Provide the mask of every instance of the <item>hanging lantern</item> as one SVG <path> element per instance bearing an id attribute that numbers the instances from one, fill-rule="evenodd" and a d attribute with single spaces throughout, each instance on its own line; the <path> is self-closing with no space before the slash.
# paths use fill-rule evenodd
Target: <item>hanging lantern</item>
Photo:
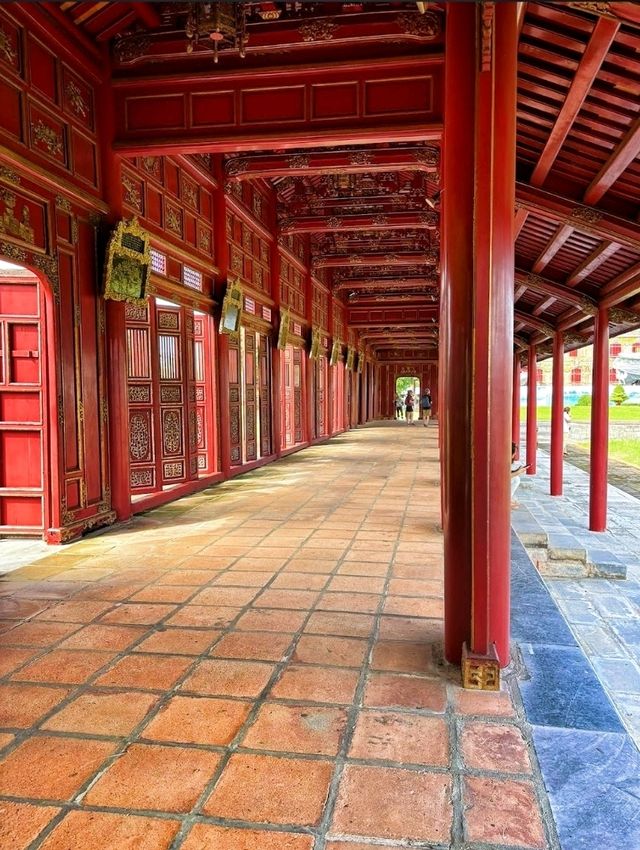
<path id="1" fill-rule="evenodd" d="M 192 53 L 196 47 L 202 46 L 212 50 L 214 54 L 214 62 L 218 63 L 219 51 L 224 50 L 237 49 L 241 57 L 245 58 L 245 50 L 248 39 L 246 28 L 246 3 L 223 2 L 203 3 L 194 2 L 189 4 L 189 9 L 185 27 L 187 39 L 187 53 Z"/>

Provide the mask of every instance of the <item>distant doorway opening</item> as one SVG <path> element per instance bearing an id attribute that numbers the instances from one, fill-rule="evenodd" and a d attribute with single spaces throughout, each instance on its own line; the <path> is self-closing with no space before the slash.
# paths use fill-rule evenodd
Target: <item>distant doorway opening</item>
<path id="1" fill-rule="evenodd" d="M 396 398 L 395 413 L 396 419 L 400 419 L 408 422 L 415 422 L 419 417 L 419 402 L 421 393 L 420 386 L 420 379 L 416 376 L 399 376 L 396 381 Z"/>

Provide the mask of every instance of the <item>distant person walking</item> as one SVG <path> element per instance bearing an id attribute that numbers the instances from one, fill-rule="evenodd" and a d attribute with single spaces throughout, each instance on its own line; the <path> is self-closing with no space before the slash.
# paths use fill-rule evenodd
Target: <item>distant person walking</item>
<path id="1" fill-rule="evenodd" d="M 395 399 L 395 418 L 402 420 L 403 416 L 403 399 L 401 394 L 397 392 Z"/>
<path id="2" fill-rule="evenodd" d="M 571 430 L 571 424 L 572 420 L 571 415 L 571 410 L 568 406 L 563 408 L 563 455 L 566 456 L 567 454 L 567 445 Z"/>
<path id="3" fill-rule="evenodd" d="M 432 400 L 429 387 L 423 391 L 420 402 L 421 416 L 425 427 L 427 427 L 430 421 L 432 406 Z"/>
<path id="4" fill-rule="evenodd" d="M 412 390 L 409 390 L 406 395 L 405 400 L 405 413 L 407 424 L 413 424 L 413 415 L 415 400 L 414 395 Z"/>

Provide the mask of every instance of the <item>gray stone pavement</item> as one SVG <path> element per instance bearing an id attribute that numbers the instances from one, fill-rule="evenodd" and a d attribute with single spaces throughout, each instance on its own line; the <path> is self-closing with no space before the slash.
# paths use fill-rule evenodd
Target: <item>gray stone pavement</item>
<path id="1" fill-rule="evenodd" d="M 598 677 L 609 695 L 635 744 L 640 750 L 640 500 L 612 485 L 608 489 L 609 519 L 607 532 L 599 534 L 587 531 L 589 486 L 588 473 L 565 461 L 564 474 L 564 496 L 554 498 L 549 495 L 549 455 L 539 450 L 537 475 L 524 477 L 516 497 L 523 509 L 514 511 L 514 527 L 517 531 L 523 515 L 528 514 L 548 533 L 569 536 L 586 549 L 606 558 L 606 551 L 612 554 L 611 560 L 625 564 L 627 578 L 623 580 L 603 578 L 556 578 L 543 575 L 544 580 Z"/>
<path id="2" fill-rule="evenodd" d="M 39 559 L 48 556 L 62 548 L 61 546 L 48 546 L 44 541 L 25 538 L 16 538 L 0 537 L 0 573 L 6 573 L 30 564 Z"/>

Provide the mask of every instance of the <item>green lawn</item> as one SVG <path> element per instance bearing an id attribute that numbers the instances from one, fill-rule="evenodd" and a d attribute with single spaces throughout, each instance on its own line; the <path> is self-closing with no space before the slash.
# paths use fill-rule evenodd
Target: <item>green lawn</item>
<path id="1" fill-rule="evenodd" d="M 640 405 L 623 405 L 621 406 L 614 406 L 609 408 L 609 417 L 610 421 L 640 421 Z M 591 417 L 591 406 L 572 405 L 571 408 L 571 416 L 573 421 L 588 422 Z M 537 409 L 538 421 L 550 421 L 551 417 L 551 408 L 548 406 L 539 406 Z M 522 422 L 526 422 L 526 407 L 521 407 Z"/>
<path id="2" fill-rule="evenodd" d="M 640 440 L 622 440 L 617 439 L 609 441 L 609 455 L 611 459 L 626 463 L 636 467 L 640 468 Z M 583 442 L 574 444 L 579 448 L 589 452 L 589 443 Z"/>

